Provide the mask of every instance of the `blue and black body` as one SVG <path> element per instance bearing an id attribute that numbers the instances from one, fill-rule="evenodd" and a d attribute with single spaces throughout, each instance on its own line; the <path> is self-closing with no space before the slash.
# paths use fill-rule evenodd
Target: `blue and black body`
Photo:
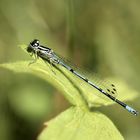
<path id="1" fill-rule="evenodd" d="M 108 88 L 105 90 L 101 88 L 80 74 L 62 61 L 53 51 L 53 50 L 47 47 L 45 47 L 41 45 L 40 44 L 39 40 L 35 39 L 28 45 L 27 49 L 27 53 L 28 52 L 34 55 L 35 55 L 36 59 L 39 57 L 43 59 L 44 61 L 48 61 L 53 64 L 58 64 L 64 67 L 78 77 L 83 80 L 91 86 L 95 88 L 103 94 L 120 105 L 126 109 L 128 111 L 134 115 L 138 115 L 138 111 L 134 110 L 133 108 L 122 102 L 112 95 L 115 94 L 116 90 L 115 85 L 113 84 L 109 85 L 111 86 L 111 89 L 108 89 Z"/>

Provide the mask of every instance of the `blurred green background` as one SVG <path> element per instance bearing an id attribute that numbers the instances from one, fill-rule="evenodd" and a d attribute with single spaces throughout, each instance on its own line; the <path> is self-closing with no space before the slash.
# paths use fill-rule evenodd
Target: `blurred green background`
<path id="1" fill-rule="evenodd" d="M 0 0 L 0 63 L 12 62 L 31 59 L 22 51 L 18 45 L 23 44 L 29 44 L 29 42 L 35 38 L 39 39 L 43 45 L 47 44 L 59 54 L 69 59 L 78 66 L 86 69 L 90 71 L 97 72 L 105 77 L 110 76 L 123 79 L 129 86 L 139 92 L 140 92 L 140 73 L 139 75 L 140 67 L 140 1 L 136 0 L 124 0 L 126 1 L 118 0 L 75 0 L 39 0 L 41 1 L 33 0 Z M 0 139 L 5 140 L 34 140 L 41 130 L 44 122 L 50 119 L 58 114 L 69 106 L 67 102 L 63 97 L 59 91 L 43 80 L 28 74 L 17 74 L 2 68 L 0 70 Z M 109 107 L 104 107 L 101 111 L 109 117 L 113 121 L 126 140 L 138 140 L 140 137 L 140 117 L 135 117 L 125 111 L 119 106 L 114 105 Z M 140 110 L 140 97 L 129 103 L 139 110 Z"/>

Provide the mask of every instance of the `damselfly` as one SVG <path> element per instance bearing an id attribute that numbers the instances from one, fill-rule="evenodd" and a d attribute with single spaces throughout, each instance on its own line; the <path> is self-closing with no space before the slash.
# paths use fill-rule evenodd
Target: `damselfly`
<path id="1" fill-rule="evenodd" d="M 128 111 L 134 115 L 138 115 L 138 111 L 134 110 L 134 109 L 123 102 L 119 100 L 114 96 L 112 95 L 115 94 L 116 90 L 115 85 L 113 84 L 109 85 L 112 87 L 110 88 L 105 88 L 107 87 L 102 88 L 89 80 L 76 71 L 68 65 L 63 61 L 60 58 L 57 54 L 53 52 L 53 50 L 47 47 L 45 47 L 41 45 L 40 44 L 39 40 L 36 39 L 34 40 L 29 44 L 27 48 L 27 52 L 28 52 L 35 56 L 35 60 L 36 59 L 39 57 L 43 59 L 44 61 L 48 61 L 52 64 L 58 64 L 62 66 L 75 75 L 87 83 L 91 86 L 98 90 L 98 91 L 106 96 L 117 103 L 123 107 Z"/>

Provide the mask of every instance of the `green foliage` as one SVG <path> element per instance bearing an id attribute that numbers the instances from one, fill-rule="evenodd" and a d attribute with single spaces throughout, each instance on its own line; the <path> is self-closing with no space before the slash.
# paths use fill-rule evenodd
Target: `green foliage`
<path id="1" fill-rule="evenodd" d="M 123 138 L 117 129 L 113 124 L 107 117 L 100 113 L 94 112 L 90 112 L 89 109 L 89 105 L 93 107 L 98 106 L 115 104 L 112 101 L 103 99 L 98 96 L 100 93 L 89 86 L 64 68 L 58 65 L 59 66 L 52 67 L 49 63 L 45 63 L 43 60 L 39 59 L 38 58 L 37 62 L 30 65 L 28 64 L 32 61 L 20 61 L 13 63 L 1 64 L 2 67 L 9 69 L 15 72 L 25 73 L 29 73 L 38 76 L 43 79 L 50 83 L 61 91 L 66 98 L 74 107 L 71 108 L 67 110 L 60 115 L 48 122 L 47 125 L 46 129 L 43 131 L 39 137 L 39 140 L 56 140 L 59 136 L 59 140 L 67 139 L 68 140 L 74 139 L 75 140 L 82 140 L 88 139 L 86 140 L 97 139 L 110 139 L 115 140 L 115 139 L 119 140 Z M 137 95 L 137 93 L 128 88 L 122 81 L 116 79 L 116 83 L 119 84 L 119 93 L 120 91 L 119 99 L 123 100 L 130 100 L 134 99 Z M 23 49 L 27 46 L 23 45 L 22 47 Z M 129 95 L 130 91 L 134 93 Z"/>
<path id="2" fill-rule="evenodd" d="M 110 140 L 108 139 L 115 140 L 123 140 L 123 138 L 117 129 L 114 125 L 107 117 L 102 114 L 97 112 L 92 112 L 80 110 L 82 109 L 78 107 L 72 107 L 70 108 L 55 118 L 45 123 L 46 128 L 45 129 L 41 134 L 38 139 L 39 140 L 58 140 L 56 139 L 63 140 L 95 140 L 93 139 L 102 140 Z"/>

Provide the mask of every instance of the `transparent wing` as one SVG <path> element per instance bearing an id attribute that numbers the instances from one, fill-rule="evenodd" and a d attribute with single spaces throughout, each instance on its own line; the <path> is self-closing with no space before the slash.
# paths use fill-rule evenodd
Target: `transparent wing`
<path id="1" fill-rule="evenodd" d="M 97 77 L 94 77 L 95 80 L 92 80 L 96 82 L 94 83 L 99 86 L 101 89 L 102 87 L 102 91 L 103 90 L 109 94 L 115 97 L 117 96 L 117 90 L 114 84 L 113 84 L 106 80 L 102 80 Z"/>
<path id="2" fill-rule="evenodd" d="M 101 76 L 98 75 L 99 75 L 94 73 L 94 74 L 91 74 L 89 75 L 89 73 L 87 71 L 84 70 L 84 71 L 81 72 L 81 69 L 79 70 L 79 68 L 76 67 L 75 65 L 72 64 L 70 61 L 65 58 L 61 57 L 60 55 L 56 54 L 56 56 L 58 56 L 58 59 L 60 59 L 60 61 L 61 61 L 72 68 L 73 69 L 86 78 L 87 79 L 93 83 L 100 88 L 109 94 L 116 98 L 117 95 L 117 91 L 115 85 L 111 83 L 108 80 L 105 80 L 105 79 L 101 78 Z M 104 95 L 100 94 L 99 92 L 98 94 L 95 95 L 105 100 L 107 100 L 108 98 L 106 98 Z M 91 91 L 92 91 L 93 87 L 87 83 L 86 85 L 91 88 Z M 85 81 L 82 82 L 80 83 L 82 86 L 80 87 L 83 88 L 83 85 L 85 83 Z M 82 85 L 81 83 L 83 83 Z M 79 85 L 80 86 L 80 85 Z M 86 87 L 85 87 L 86 88 Z M 94 93 L 93 93 L 94 94 Z"/>

